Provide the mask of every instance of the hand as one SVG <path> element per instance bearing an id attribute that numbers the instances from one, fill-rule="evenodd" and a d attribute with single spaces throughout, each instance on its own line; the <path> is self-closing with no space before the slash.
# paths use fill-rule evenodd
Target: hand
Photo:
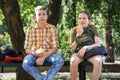
<path id="1" fill-rule="evenodd" d="M 38 54 L 44 53 L 46 51 L 44 49 L 40 48 L 38 49 L 37 49 L 34 51 Z"/>
<path id="2" fill-rule="evenodd" d="M 35 55 L 41 57 L 43 57 L 45 52 L 45 50 L 41 48 L 35 50 Z"/>
<path id="3" fill-rule="evenodd" d="M 43 64 L 45 60 L 45 58 L 43 57 L 39 57 L 36 61 L 36 65 L 43 65 Z"/>
<path id="4" fill-rule="evenodd" d="M 76 37 L 81 35 L 83 32 L 83 28 L 81 27 L 77 29 L 76 32 L 77 32 Z"/>
<path id="5" fill-rule="evenodd" d="M 79 57 L 84 57 L 84 55 L 86 51 L 88 48 L 88 46 L 85 46 L 83 47 L 79 50 L 77 54 L 78 54 Z"/>

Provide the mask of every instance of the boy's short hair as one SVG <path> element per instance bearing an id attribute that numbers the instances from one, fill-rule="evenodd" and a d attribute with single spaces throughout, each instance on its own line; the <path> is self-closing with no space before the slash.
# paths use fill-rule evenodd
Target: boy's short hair
<path id="1" fill-rule="evenodd" d="M 47 11 L 45 7 L 43 6 L 37 6 L 35 9 L 35 13 L 39 10 L 43 10 Z"/>

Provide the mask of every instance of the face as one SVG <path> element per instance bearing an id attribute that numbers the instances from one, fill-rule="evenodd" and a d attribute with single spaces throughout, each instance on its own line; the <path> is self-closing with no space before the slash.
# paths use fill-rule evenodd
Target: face
<path id="1" fill-rule="evenodd" d="M 89 23 L 90 19 L 89 21 L 88 15 L 84 13 L 80 13 L 78 17 L 78 24 L 83 27 L 87 27 Z"/>
<path id="2" fill-rule="evenodd" d="M 44 10 L 38 10 L 37 9 L 35 18 L 38 23 L 46 23 L 47 19 L 47 12 Z"/>

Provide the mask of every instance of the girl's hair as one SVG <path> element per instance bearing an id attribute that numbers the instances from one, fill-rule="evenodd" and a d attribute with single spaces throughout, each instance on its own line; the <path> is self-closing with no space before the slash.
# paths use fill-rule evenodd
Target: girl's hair
<path id="1" fill-rule="evenodd" d="M 81 13 L 85 13 L 88 17 L 89 21 L 91 18 L 91 14 L 89 12 L 85 11 L 81 11 L 80 13 L 79 11 L 79 15 Z"/>

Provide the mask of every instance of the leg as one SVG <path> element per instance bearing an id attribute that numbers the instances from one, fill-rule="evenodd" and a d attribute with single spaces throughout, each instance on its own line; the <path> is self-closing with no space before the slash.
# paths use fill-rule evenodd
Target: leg
<path id="1" fill-rule="evenodd" d="M 102 56 L 98 55 L 97 55 L 95 56 L 94 56 L 88 59 L 88 61 L 90 61 L 93 65 L 92 80 L 99 80 L 100 74 L 101 74 L 102 62 Z"/>
<path id="2" fill-rule="evenodd" d="M 79 58 L 76 54 L 73 54 L 70 61 L 70 72 L 71 80 L 77 80 L 78 67 L 79 63 L 83 61 L 84 59 L 83 58 Z"/>
<path id="3" fill-rule="evenodd" d="M 22 66 L 25 71 L 29 73 L 29 74 L 35 78 L 35 80 L 43 80 L 43 77 L 38 68 L 34 66 L 37 58 L 39 57 L 37 57 L 32 55 L 28 55 L 24 58 Z"/>
<path id="4" fill-rule="evenodd" d="M 45 76 L 44 80 L 53 80 L 58 71 L 60 70 L 64 63 L 64 62 L 61 56 L 56 53 L 57 54 L 54 54 L 50 56 L 47 58 L 46 57 L 46 61 L 53 63 L 52 64 L 52 65 L 48 71 L 46 76 Z"/>

